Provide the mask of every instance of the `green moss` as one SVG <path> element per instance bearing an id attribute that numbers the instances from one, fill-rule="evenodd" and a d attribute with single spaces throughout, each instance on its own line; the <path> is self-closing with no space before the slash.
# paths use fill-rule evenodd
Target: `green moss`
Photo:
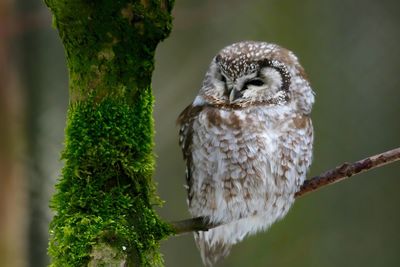
<path id="1" fill-rule="evenodd" d="M 159 241 L 171 233 L 171 229 L 159 219 L 152 207 L 161 203 L 156 196 L 151 177 L 154 169 L 153 144 L 153 134 L 151 78 L 154 67 L 154 55 L 157 44 L 170 34 L 172 23 L 171 12 L 173 0 L 101 0 L 97 1 L 75 0 L 44 0 L 53 13 L 53 22 L 58 30 L 65 49 L 70 79 L 70 104 L 66 132 L 66 144 L 62 157 L 65 163 L 56 193 L 50 206 L 57 212 L 50 226 L 51 236 L 49 250 L 52 260 L 52 266 L 83 266 L 87 265 L 112 266 L 126 260 L 129 266 L 153 266 L 161 264 L 161 257 L 158 251 Z"/>
<path id="2" fill-rule="evenodd" d="M 151 179 L 154 166 L 152 151 L 153 141 L 152 142 L 153 131 L 151 115 L 152 105 L 152 96 L 149 89 L 142 93 L 134 106 L 130 105 L 123 98 L 106 98 L 98 102 L 93 97 L 81 102 L 77 102 L 70 107 L 66 132 L 66 146 L 62 156 L 65 161 L 61 179 L 57 185 L 57 192 L 52 201 L 52 208 L 58 212 L 51 223 L 51 238 L 49 252 L 53 259 L 52 266 L 83 266 L 88 264 L 93 245 L 104 242 L 113 245 L 116 251 L 128 252 L 128 258 L 137 257 L 142 266 L 153 266 L 162 262 L 158 251 L 159 241 L 171 233 L 169 227 L 158 218 L 153 209 L 153 205 L 161 203 L 154 193 L 154 185 Z"/>
<path id="3" fill-rule="evenodd" d="M 150 83 L 152 72 L 154 68 L 154 54 L 157 44 L 168 36 L 172 27 L 172 19 L 170 13 L 174 1 L 148 0 L 135 1 L 129 0 L 114 1 L 110 0 L 92 1 L 68 0 L 44 0 L 51 9 L 54 15 L 54 21 L 64 45 L 70 74 L 70 87 L 72 98 L 86 97 L 88 91 L 94 91 L 99 95 L 112 94 L 122 96 L 121 92 L 109 89 L 123 85 L 132 97 L 138 89 L 147 87 Z"/>

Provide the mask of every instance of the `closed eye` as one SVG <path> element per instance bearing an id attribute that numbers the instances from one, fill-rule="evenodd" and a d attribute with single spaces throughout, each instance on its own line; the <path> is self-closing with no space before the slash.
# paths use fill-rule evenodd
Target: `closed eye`
<path id="1" fill-rule="evenodd" d="M 224 87 L 224 94 L 227 96 L 229 96 L 229 93 L 227 80 L 225 76 L 224 75 L 220 73 L 220 81 L 223 83 Z"/>
<path id="2" fill-rule="evenodd" d="M 221 81 L 226 84 L 226 77 L 223 75 L 221 75 Z"/>
<path id="3" fill-rule="evenodd" d="M 249 80 L 244 83 L 242 91 L 243 90 L 249 89 L 248 88 L 248 86 L 260 86 L 264 85 L 264 81 L 261 79 L 251 79 L 253 80 Z"/>

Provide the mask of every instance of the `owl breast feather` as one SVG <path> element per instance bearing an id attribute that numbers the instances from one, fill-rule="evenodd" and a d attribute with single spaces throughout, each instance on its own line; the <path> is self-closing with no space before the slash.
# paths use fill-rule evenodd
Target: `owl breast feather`
<path id="1" fill-rule="evenodd" d="M 270 108 L 259 107 L 242 110 L 224 110 L 213 107 L 204 107 L 193 119 L 191 123 L 191 140 L 189 150 L 190 163 L 187 167 L 190 174 L 189 193 L 189 209 L 193 216 L 204 216 L 215 222 L 229 222 L 244 218 L 255 217 L 268 217 L 268 221 L 274 221 L 284 216 L 293 202 L 293 196 L 304 179 L 306 170 L 311 160 L 304 150 L 307 146 L 306 133 L 300 135 L 293 128 L 295 119 L 299 116 L 282 107 Z"/>

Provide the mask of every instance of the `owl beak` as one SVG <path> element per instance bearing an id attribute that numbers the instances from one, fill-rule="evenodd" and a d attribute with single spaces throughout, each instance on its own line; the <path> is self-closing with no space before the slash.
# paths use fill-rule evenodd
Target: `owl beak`
<path id="1" fill-rule="evenodd" d="M 238 98 L 242 97 L 242 93 L 239 91 L 241 90 L 239 90 L 234 87 L 233 87 L 230 92 L 229 96 L 229 100 L 231 103 L 238 99 Z"/>

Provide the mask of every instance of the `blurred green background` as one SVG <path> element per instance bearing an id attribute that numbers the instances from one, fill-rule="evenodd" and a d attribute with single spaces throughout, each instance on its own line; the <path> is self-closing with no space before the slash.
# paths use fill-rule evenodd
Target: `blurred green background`
<path id="1" fill-rule="evenodd" d="M 315 128 L 314 162 L 309 175 L 316 175 L 345 161 L 352 161 L 399 146 L 400 142 L 400 29 L 399 2 L 394 0 L 371 1 L 297 0 L 206 1 L 182 0 L 176 2 L 174 11 L 175 21 L 171 36 L 158 46 L 153 84 L 156 101 L 155 108 L 157 169 L 155 175 L 159 193 L 166 204 L 158 213 L 168 221 L 188 218 L 184 187 L 184 164 L 177 142 L 176 116 L 196 95 L 211 58 L 224 46 L 240 40 L 259 40 L 277 43 L 293 51 L 298 55 L 316 93 L 316 102 L 312 115 Z M 41 0 L 0 0 L 0 266 L 44 266 L 49 262 L 46 255 L 48 222 L 51 218 L 48 202 L 61 166 L 59 154 L 62 147 L 65 116 L 68 100 L 67 74 L 62 46 L 56 31 L 51 26 L 51 16 Z M 317 267 L 344 266 L 400 266 L 400 193 L 400 163 L 395 163 L 323 189 L 299 199 L 284 220 L 276 224 L 267 232 L 248 238 L 233 249 L 230 256 L 219 266 L 313 266 Z M 201 261 L 191 234 L 171 238 L 161 243 L 167 267 L 201 266 Z"/>

